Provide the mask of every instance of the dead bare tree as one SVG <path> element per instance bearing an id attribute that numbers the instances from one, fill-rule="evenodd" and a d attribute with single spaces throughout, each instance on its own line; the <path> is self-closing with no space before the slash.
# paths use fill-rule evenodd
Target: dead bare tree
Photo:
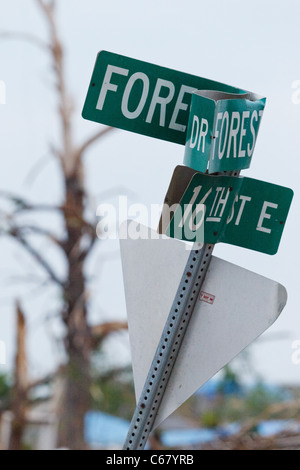
<path id="1" fill-rule="evenodd" d="M 64 200 L 60 206 L 49 206 L 29 203 L 21 197 L 5 193 L 0 194 L 11 201 L 15 209 L 10 215 L 7 228 L 1 232 L 14 238 L 28 252 L 47 274 L 50 280 L 61 288 L 63 300 L 62 319 L 66 327 L 65 348 L 68 359 L 66 370 L 66 387 L 61 419 L 58 445 L 74 449 L 81 449 L 85 447 L 83 432 L 85 415 L 89 407 L 90 393 L 90 354 L 93 343 L 92 332 L 87 320 L 87 293 L 84 266 L 97 241 L 95 224 L 86 219 L 85 210 L 88 204 L 86 189 L 84 183 L 83 156 L 93 145 L 110 132 L 111 128 L 102 128 L 95 134 L 79 145 L 75 145 L 72 129 L 72 120 L 74 112 L 73 100 L 69 94 L 65 76 L 65 54 L 56 23 L 56 0 L 35 0 L 48 26 L 49 32 L 49 43 L 31 34 L 25 33 L 5 33 L 0 36 L 16 37 L 33 43 L 50 55 L 55 79 L 55 85 L 58 101 L 58 117 L 61 133 L 61 144 L 59 148 L 50 147 L 51 153 L 59 163 L 63 177 L 64 187 Z M 65 227 L 65 235 L 62 240 L 54 234 L 37 226 L 28 226 L 16 223 L 16 218 L 21 212 L 54 211 L 62 215 Z M 30 233 L 45 237 L 64 253 L 68 268 L 67 278 L 61 280 L 54 267 L 49 263 L 44 255 L 35 247 L 30 238 Z M 116 331 L 127 326 L 123 323 L 101 326 L 96 332 L 96 336 L 106 336 L 109 331 Z"/>

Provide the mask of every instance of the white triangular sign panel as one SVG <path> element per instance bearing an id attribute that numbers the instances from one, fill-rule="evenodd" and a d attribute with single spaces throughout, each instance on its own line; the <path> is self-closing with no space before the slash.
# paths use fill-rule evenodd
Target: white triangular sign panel
<path id="1" fill-rule="evenodd" d="M 271 326 L 280 314 L 287 301 L 287 293 L 283 286 L 262 276 L 213 256 L 202 288 L 200 297 L 196 305 L 165 393 L 155 423 L 155 428 L 223 367 L 255 339 Z M 160 236 L 152 230 L 133 221 L 122 224 L 120 232 L 120 242 L 132 357 L 136 397 L 139 398 L 150 367 L 189 254 L 185 244 L 177 240 Z M 140 234 L 138 240 L 127 237 L 127 229 L 131 235 Z"/>

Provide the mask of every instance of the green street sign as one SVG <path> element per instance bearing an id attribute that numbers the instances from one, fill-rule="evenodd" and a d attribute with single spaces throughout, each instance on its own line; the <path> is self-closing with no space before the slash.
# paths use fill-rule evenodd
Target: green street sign
<path id="1" fill-rule="evenodd" d="M 246 91 L 214 81 L 145 62 L 105 51 L 101 51 L 98 55 L 83 110 L 82 116 L 86 119 L 152 137 L 185 145 L 192 93 L 197 90 L 216 90 L 229 93 L 242 94 Z"/>
<path id="2" fill-rule="evenodd" d="M 213 173 L 234 170 L 245 169 L 250 166 L 260 123 L 266 100 L 251 93 L 241 95 L 210 91 L 196 91 L 192 96 L 191 108 L 187 132 L 184 162 L 187 166 L 199 171 Z"/>
<path id="3" fill-rule="evenodd" d="M 278 248 L 294 192 L 291 189 L 246 177 L 214 176 L 198 173 L 192 178 L 179 204 L 172 208 L 171 219 L 166 231 L 167 236 L 188 241 L 196 241 L 215 244 L 221 242 L 239 246 L 269 254 L 275 254 Z"/>

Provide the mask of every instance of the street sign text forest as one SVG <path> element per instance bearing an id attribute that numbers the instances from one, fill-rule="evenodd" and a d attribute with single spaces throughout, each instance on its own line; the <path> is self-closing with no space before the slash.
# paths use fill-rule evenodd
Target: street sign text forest
<path id="1" fill-rule="evenodd" d="M 193 94 L 185 149 L 184 164 L 198 171 L 213 173 L 225 171 L 239 170 L 249 168 L 254 150 L 261 119 L 265 105 L 265 100 L 252 93 L 238 95 L 213 91 L 200 91 Z"/>
<path id="2" fill-rule="evenodd" d="M 86 119 L 141 134 L 185 145 L 190 106 L 192 93 L 197 90 L 216 90 L 229 93 L 242 94 L 246 91 L 211 80 L 203 78 L 109 52 L 101 51 L 98 55 L 89 88 L 82 115 Z"/>

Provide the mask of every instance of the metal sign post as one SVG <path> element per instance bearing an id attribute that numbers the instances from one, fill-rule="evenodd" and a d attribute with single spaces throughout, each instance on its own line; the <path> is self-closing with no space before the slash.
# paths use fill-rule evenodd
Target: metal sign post
<path id="1" fill-rule="evenodd" d="M 204 281 L 214 247 L 214 244 L 206 244 L 194 243 L 178 288 L 168 317 L 163 331 L 138 403 L 135 410 L 124 446 L 122 450 L 140 450 L 144 449 L 149 435 L 153 427 L 154 422 L 175 362 L 196 303 L 199 297 L 201 288 Z M 230 176 L 238 176 L 240 171 L 230 172 Z"/>
<path id="2" fill-rule="evenodd" d="M 214 246 L 205 244 L 202 248 L 195 243 L 188 259 L 186 267 L 179 285 L 166 323 L 146 380 L 139 400 L 137 404 L 123 449 L 126 450 L 142 450 L 152 429 L 154 422 L 178 353 L 181 345 L 193 311 L 194 306 L 199 296 Z"/>

